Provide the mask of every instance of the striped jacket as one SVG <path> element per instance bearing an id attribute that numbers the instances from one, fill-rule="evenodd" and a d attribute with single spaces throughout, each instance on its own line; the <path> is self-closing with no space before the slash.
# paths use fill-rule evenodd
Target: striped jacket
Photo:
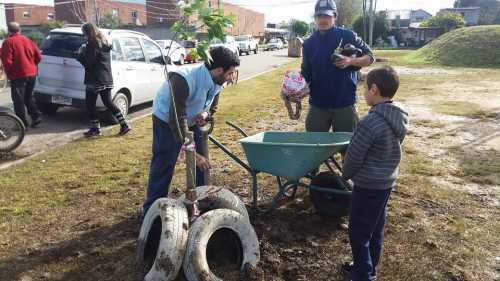
<path id="1" fill-rule="evenodd" d="M 399 171 L 399 166 L 402 154 L 401 145 L 406 135 L 408 124 L 408 113 L 392 102 L 376 104 L 370 110 L 368 114 L 359 122 L 358 127 L 355 131 L 345 157 L 343 168 L 343 177 L 346 179 L 353 179 L 354 185 L 368 189 L 388 189 L 393 187 Z"/>

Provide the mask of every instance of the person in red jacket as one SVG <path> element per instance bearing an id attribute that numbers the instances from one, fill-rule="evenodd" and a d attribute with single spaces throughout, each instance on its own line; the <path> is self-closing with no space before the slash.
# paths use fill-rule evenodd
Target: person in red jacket
<path id="1" fill-rule="evenodd" d="M 41 123 L 41 114 L 36 105 L 33 95 L 33 91 L 35 84 L 37 72 L 37 66 L 41 59 L 41 54 L 37 46 L 31 40 L 20 34 L 21 29 L 18 23 L 14 22 L 9 22 L 8 27 L 9 37 L 3 42 L 0 54 L 4 69 L 11 84 L 11 95 L 14 106 L 14 110 L 16 114 L 24 123 L 27 128 L 29 124 L 26 115 L 26 107 L 31 119 L 31 126 L 35 127 Z"/>

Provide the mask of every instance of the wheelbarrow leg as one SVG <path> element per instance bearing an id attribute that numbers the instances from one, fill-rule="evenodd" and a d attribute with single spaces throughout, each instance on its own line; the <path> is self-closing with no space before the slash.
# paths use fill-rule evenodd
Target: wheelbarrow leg
<path id="1" fill-rule="evenodd" d="M 257 208 L 258 189 L 257 182 L 257 173 L 256 171 L 252 171 L 251 173 L 252 179 L 252 200 L 253 198 L 252 207 L 255 211 Z"/>

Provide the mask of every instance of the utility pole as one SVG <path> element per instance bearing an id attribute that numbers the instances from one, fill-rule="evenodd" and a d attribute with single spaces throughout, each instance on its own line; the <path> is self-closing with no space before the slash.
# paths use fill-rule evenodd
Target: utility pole
<path id="1" fill-rule="evenodd" d="M 94 8 L 94 17 L 95 23 L 98 27 L 100 26 L 99 21 L 100 17 L 99 12 L 97 1 L 98 0 L 93 0 Z"/>
<path id="2" fill-rule="evenodd" d="M 363 39 L 366 43 L 368 40 L 367 23 L 367 0 L 363 0 Z"/>

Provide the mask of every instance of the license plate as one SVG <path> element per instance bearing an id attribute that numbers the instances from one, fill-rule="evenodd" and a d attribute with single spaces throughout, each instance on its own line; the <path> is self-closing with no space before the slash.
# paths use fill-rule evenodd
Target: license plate
<path id="1" fill-rule="evenodd" d="M 60 104 L 65 105 L 72 105 L 72 98 L 67 97 L 58 95 L 54 95 L 53 97 L 52 95 L 52 103 Z"/>

